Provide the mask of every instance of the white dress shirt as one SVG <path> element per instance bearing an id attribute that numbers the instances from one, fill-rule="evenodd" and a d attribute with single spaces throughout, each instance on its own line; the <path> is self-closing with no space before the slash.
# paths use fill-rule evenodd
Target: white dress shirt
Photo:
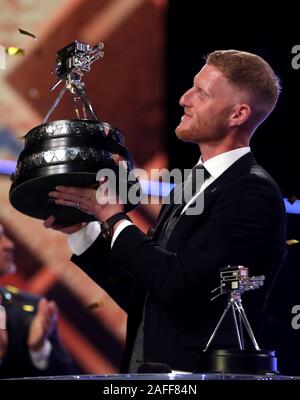
<path id="1" fill-rule="evenodd" d="M 203 183 L 198 191 L 183 208 L 182 213 L 184 213 L 191 203 L 193 203 L 197 196 L 224 172 L 235 162 L 244 155 L 250 152 L 250 147 L 244 147 L 236 149 L 218 155 L 210 159 L 203 163 L 201 157 L 200 158 L 197 164 L 202 164 L 209 173 L 210 175 Z M 101 231 L 101 229 L 98 221 L 88 223 L 88 225 L 79 231 L 69 235 L 68 240 L 69 245 L 73 253 L 78 256 L 80 255 L 90 247 L 96 239 Z M 112 238 L 111 247 L 112 247 L 118 236 L 126 227 L 132 225 L 132 222 L 126 220 L 119 224 Z"/>
<path id="2" fill-rule="evenodd" d="M 41 349 L 37 351 L 28 350 L 33 364 L 37 369 L 44 370 L 48 367 L 50 355 L 52 350 L 52 346 L 51 342 L 47 339 L 46 339 Z"/>

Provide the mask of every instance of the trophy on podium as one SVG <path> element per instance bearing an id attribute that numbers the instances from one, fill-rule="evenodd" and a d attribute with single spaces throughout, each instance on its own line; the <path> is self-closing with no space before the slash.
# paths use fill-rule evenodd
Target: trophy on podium
<path id="1" fill-rule="evenodd" d="M 48 193 L 58 185 L 84 187 L 93 186 L 97 187 L 96 177 L 98 172 L 105 169 L 114 172 L 119 180 L 116 190 L 121 198 L 118 188 L 123 185 L 122 193 L 128 193 L 129 189 L 136 185 L 134 189 L 139 190 L 139 183 L 134 174 L 134 164 L 132 158 L 124 144 L 124 138 L 120 131 L 106 122 L 100 122 L 87 96 L 84 83 L 82 79 L 85 74 L 90 71 L 92 64 L 103 57 L 103 43 L 92 46 L 76 41 L 57 52 L 55 73 L 58 79 L 51 91 L 63 83 L 63 86 L 54 103 L 48 112 L 42 124 L 29 131 L 25 136 L 25 146 L 19 157 L 15 173 L 11 177 L 12 183 L 9 196 L 11 204 L 22 213 L 40 219 L 44 219 L 53 214 L 57 222 L 64 223 L 91 221 L 94 217 L 83 212 L 78 208 L 58 205 L 49 199 Z M 71 94 L 74 108 L 77 119 L 47 122 L 67 91 Z M 122 199 L 126 212 L 134 208 L 137 204 L 130 203 L 128 198 Z"/>
<path id="2" fill-rule="evenodd" d="M 227 305 L 208 341 L 205 348 L 199 358 L 197 372 L 236 373 L 264 374 L 269 373 L 277 374 L 277 361 L 274 351 L 269 351 L 261 350 L 258 344 L 242 304 L 242 294 L 247 291 L 258 289 L 263 285 L 265 277 L 263 275 L 250 277 L 248 268 L 243 266 L 229 266 L 220 270 L 221 285 L 212 291 L 212 293 L 220 292 L 211 299 L 212 301 L 222 294 L 226 294 L 228 297 Z M 231 311 L 237 340 L 238 350 L 230 349 L 210 349 L 215 338 L 226 316 Z M 244 331 L 248 334 L 248 337 L 253 346 L 253 350 L 246 349 Z"/>

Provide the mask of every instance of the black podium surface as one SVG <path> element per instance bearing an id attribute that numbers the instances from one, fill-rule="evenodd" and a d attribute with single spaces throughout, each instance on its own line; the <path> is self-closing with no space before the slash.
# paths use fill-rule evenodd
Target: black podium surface
<path id="1" fill-rule="evenodd" d="M 81 375 L 55 376 L 13 379 L 0 381 L 0 395 L 6 393 L 8 398 L 18 398 L 20 393 L 29 393 L 31 400 L 42 399 L 46 393 L 48 398 L 60 398 L 68 400 L 105 399 L 120 399 L 125 398 L 144 399 L 149 397 L 154 399 L 159 398 L 198 398 L 208 393 L 210 398 L 218 398 L 221 392 L 223 397 L 246 393 L 253 394 L 253 390 L 259 394 L 263 385 L 270 396 L 276 393 L 276 397 L 282 393 L 284 397 L 288 390 L 293 392 L 299 388 L 300 376 L 274 375 L 227 374 L 223 373 L 214 374 L 208 373 L 177 373 L 153 373 L 102 375 Z"/>
<path id="2" fill-rule="evenodd" d="M 136 380 L 141 381 L 149 380 L 169 381 L 184 380 L 188 381 L 193 380 L 193 381 L 220 380 L 254 380 L 265 381 L 296 380 L 300 380 L 300 376 L 293 376 L 270 374 L 261 375 L 239 374 L 230 374 L 220 373 L 216 374 L 208 373 L 199 374 L 189 373 L 161 373 L 157 374 L 122 374 L 78 375 L 51 376 L 41 377 L 28 377 L 13 379 L 16 380 L 32 380 L 47 381 L 62 380 L 91 381 L 95 380 L 102 381 L 113 381 L 117 380 L 126 381 L 132 381 Z"/>

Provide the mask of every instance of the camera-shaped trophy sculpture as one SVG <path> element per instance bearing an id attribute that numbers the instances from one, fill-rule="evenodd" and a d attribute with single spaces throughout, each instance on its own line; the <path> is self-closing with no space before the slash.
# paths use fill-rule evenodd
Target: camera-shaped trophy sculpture
<path id="1" fill-rule="evenodd" d="M 63 87 L 46 116 L 42 124 L 29 131 L 25 136 L 25 146 L 19 157 L 15 173 L 11 176 L 12 182 L 10 190 L 10 202 L 16 209 L 25 214 L 40 219 L 44 219 L 53 214 L 59 223 L 68 223 L 90 221 L 95 217 L 83 213 L 79 208 L 57 205 L 49 199 L 48 193 L 59 185 L 83 187 L 97 186 L 97 173 L 107 169 L 114 172 L 116 177 L 116 192 L 122 197 L 119 189 L 123 185 L 121 192 L 126 194 L 126 198 L 121 199 L 125 206 L 126 211 L 133 209 L 137 204 L 130 203 L 127 194 L 132 187 L 139 192 L 139 181 L 135 178 L 133 160 L 124 144 L 124 138 L 120 131 L 109 124 L 99 120 L 87 96 L 84 83 L 82 79 L 85 74 L 90 71 L 92 63 L 103 57 L 103 43 L 92 46 L 76 41 L 57 52 L 55 73 L 58 79 L 51 91 L 63 83 Z M 47 122 L 67 90 L 71 93 L 76 119 Z"/>
<path id="2" fill-rule="evenodd" d="M 197 372 L 227 373 L 268 374 L 278 374 L 277 361 L 274 351 L 261 350 L 258 344 L 242 304 L 242 294 L 247 291 L 261 288 L 263 286 L 265 277 L 263 275 L 250 277 L 248 268 L 243 266 L 229 266 L 220 270 L 220 286 L 213 290 L 212 293 L 219 292 L 210 300 L 214 300 L 222 294 L 226 294 L 228 297 L 227 305 L 208 341 L 202 355 L 200 355 L 197 368 Z M 226 316 L 231 311 L 236 337 L 237 345 L 237 350 L 233 349 L 211 349 L 214 340 L 224 321 Z M 252 351 L 246 344 L 244 332 L 248 335 L 248 343 L 252 344 Z"/>

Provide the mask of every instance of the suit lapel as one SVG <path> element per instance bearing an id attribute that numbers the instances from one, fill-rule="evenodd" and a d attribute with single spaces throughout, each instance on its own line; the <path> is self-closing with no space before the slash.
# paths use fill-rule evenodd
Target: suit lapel
<path id="1" fill-rule="evenodd" d="M 157 220 L 155 230 L 153 236 L 154 239 L 157 238 L 167 218 L 170 214 L 171 213 L 173 208 L 174 194 L 174 189 L 172 189 L 172 190 L 167 198 L 165 199 L 166 203 L 162 205 L 162 207 Z"/>
<path id="2" fill-rule="evenodd" d="M 205 198 L 205 202 L 204 207 L 209 206 L 209 201 L 214 197 L 210 195 L 217 191 L 223 184 L 228 183 L 239 175 L 243 174 L 245 170 L 250 170 L 251 166 L 257 164 L 251 152 L 249 152 L 243 156 L 234 163 L 226 170 L 216 179 L 203 191 Z"/>
<path id="3" fill-rule="evenodd" d="M 246 170 L 244 169 L 249 169 L 252 165 L 257 164 L 251 152 L 246 154 L 239 159 L 234 163 L 222 174 L 214 181 L 203 191 L 204 201 L 204 208 L 203 212 L 208 209 L 210 204 L 218 193 L 219 189 L 223 184 L 228 183 L 233 179 L 242 174 Z M 161 231 L 162 228 L 172 209 L 173 197 L 173 190 L 170 195 L 170 204 L 164 204 L 158 217 L 156 227 L 153 235 L 153 239 L 156 239 Z M 178 223 L 183 219 L 188 216 L 185 213 L 178 218 Z M 191 206 L 195 203 L 193 202 L 190 206 Z"/>
<path id="4" fill-rule="evenodd" d="M 156 230 L 160 228 L 164 223 L 167 217 L 171 211 L 171 204 L 163 204 L 162 208 L 158 217 L 156 225 Z"/>
<path id="5" fill-rule="evenodd" d="M 200 195 L 204 196 L 204 208 L 201 214 L 195 215 L 188 215 L 184 213 L 179 217 L 174 229 L 169 238 L 169 242 L 176 243 L 181 242 L 180 238 L 188 228 L 192 228 L 194 223 L 198 225 L 201 221 L 207 214 L 207 212 L 210 208 L 211 204 L 214 202 L 222 188 L 226 184 L 230 183 L 234 179 L 243 174 L 247 171 L 250 171 L 251 167 L 256 164 L 256 162 L 252 154 L 253 153 L 247 153 L 233 164 L 221 175 L 206 188 Z M 193 203 L 189 206 L 191 206 L 195 203 Z M 159 227 L 161 230 L 161 225 Z"/>

